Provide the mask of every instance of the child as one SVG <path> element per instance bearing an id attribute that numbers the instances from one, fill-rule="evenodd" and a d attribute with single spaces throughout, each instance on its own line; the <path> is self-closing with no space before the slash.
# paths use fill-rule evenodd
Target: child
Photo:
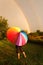
<path id="1" fill-rule="evenodd" d="M 26 59 L 26 53 L 23 51 L 22 46 L 26 44 L 28 39 L 27 35 L 24 31 L 20 31 L 22 32 L 19 32 L 17 41 L 16 42 L 16 50 L 18 58 L 19 60 L 20 58 L 20 51 L 24 56 Z"/>
<path id="2" fill-rule="evenodd" d="M 24 56 L 26 59 L 26 55 L 22 48 L 22 46 L 17 46 L 16 44 L 16 50 L 18 58 L 19 60 L 20 58 L 20 51 Z"/>

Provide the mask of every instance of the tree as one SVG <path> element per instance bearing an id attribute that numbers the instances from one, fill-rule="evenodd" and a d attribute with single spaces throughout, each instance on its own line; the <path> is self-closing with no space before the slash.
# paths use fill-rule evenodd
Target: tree
<path id="1" fill-rule="evenodd" d="M 9 21 L 1 16 L 0 17 L 0 39 L 4 38 L 6 36 L 6 32 L 9 27 L 8 28 L 8 24 L 7 21 Z"/>
<path id="2" fill-rule="evenodd" d="M 40 33 L 40 30 L 35 31 L 38 33 Z"/>

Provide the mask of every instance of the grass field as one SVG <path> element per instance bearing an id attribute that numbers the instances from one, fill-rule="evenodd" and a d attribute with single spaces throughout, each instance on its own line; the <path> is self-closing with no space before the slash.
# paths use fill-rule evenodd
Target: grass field
<path id="1" fill-rule="evenodd" d="M 23 48 L 25 51 L 27 55 L 27 56 L 26 60 L 21 53 L 21 59 L 19 61 L 17 58 L 16 50 L 15 45 L 12 45 L 9 41 L 5 40 L 1 40 L 0 43 L 0 65 L 43 65 L 43 46 L 38 44 L 33 43 L 35 44 L 31 43 L 27 43 Z"/>

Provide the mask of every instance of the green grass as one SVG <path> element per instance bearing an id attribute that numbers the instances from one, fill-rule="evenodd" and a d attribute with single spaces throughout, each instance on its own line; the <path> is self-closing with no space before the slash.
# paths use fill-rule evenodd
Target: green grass
<path id="1" fill-rule="evenodd" d="M 26 60 L 21 53 L 21 59 L 19 61 L 17 58 L 16 50 L 15 45 L 12 45 L 9 41 L 5 40 L 0 40 L 0 65 L 43 65 L 43 46 L 31 43 L 27 43 L 23 48 L 23 49 L 26 53 L 27 57 Z M 26 63 L 28 64 L 25 64 Z"/>

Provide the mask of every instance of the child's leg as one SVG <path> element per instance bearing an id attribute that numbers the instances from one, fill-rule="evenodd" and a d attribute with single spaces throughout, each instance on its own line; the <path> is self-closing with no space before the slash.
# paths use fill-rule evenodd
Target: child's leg
<path id="1" fill-rule="evenodd" d="M 23 54 L 26 59 L 26 54 L 23 50 L 21 46 L 19 48 L 20 50 Z"/>
<path id="2" fill-rule="evenodd" d="M 23 50 L 23 54 L 26 59 L 26 54 Z"/>
<path id="3" fill-rule="evenodd" d="M 20 59 L 20 53 L 18 53 L 18 59 Z"/>
<path id="4" fill-rule="evenodd" d="M 20 59 L 20 53 L 19 46 L 16 45 L 16 48 L 17 58 Z"/>

